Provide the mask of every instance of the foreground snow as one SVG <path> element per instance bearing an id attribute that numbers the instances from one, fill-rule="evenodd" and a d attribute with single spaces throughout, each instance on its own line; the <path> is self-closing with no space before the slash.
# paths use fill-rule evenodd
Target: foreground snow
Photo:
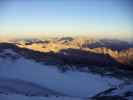
<path id="1" fill-rule="evenodd" d="M 54 96 L 48 97 L 31 97 L 20 95 L 0 95 L 0 100 L 82 100 L 84 99 L 70 97 L 62 97 L 64 96 L 60 97 L 62 96 L 58 97 Z M 87 98 L 87 100 L 88 100 L 88 99 Z"/>
<path id="2" fill-rule="evenodd" d="M 55 91 L 71 96 L 85 97 L 92 96 L 96 94 L 109 88 L 114 85 L 114 86 L 120 84 L 121 82 L 122 81 L 112 78 L 102 77 L 97 75 L 89 74 L 81 72 L 74 72 L 70 71 L 65 73 L 61 73 L 59 70 L 54 67 L 50 66 L 45 66 L 23 58 L 22 58 L 15 61 L 11 61 L 3 59 L 0 59 L 1 66 L 0 69 L 0 77 L 8 78 L 13 79 L 19 79 L 32 82 Z"/>
<path id="3" fill-rule="evenodd" d="M 123 84 L 124 81 L 109 77 L 101 76 L 96 74 L 80 72 L 76 71 L 68 71 L 64 73 L 62 73 L 54 66 L 48 66 L 40 64 L 31 60 L 28 60 L 22 57 L 21 57 L 17 59 L 13 60 L 10 58 L 6 57 L 4 58 L 0 57 L 0 91 L 2 94 L 0 96 L 0 100 L 21 100 L 20 97 L 23 100 L 70 100 L 79 100 L 76 98 L 86 98 L 94 96 L 99 93 L 113 87 L 119 87 L 120 84 Z M 20 94 L 36 95 L 34 97 L 30 97 L 19 95 Z M 55 96 L 46 97 L 43 96 L 47 94 L 53 95 L 57 95 L 54 97 Z M 121 89 L 115 92 L 113 93 L 115 94 L 120 93 Z M 9 53 L 10 53 L 14 55 L 15 54 L 8 51 L 5 51 Z M 9 95 L 4 95 L 3 93 L 9 93 Z M 43 97 L 38 97 L 38 96 L 42 96 Z M 60 96 L 57 98 L 56 96 Z"/>

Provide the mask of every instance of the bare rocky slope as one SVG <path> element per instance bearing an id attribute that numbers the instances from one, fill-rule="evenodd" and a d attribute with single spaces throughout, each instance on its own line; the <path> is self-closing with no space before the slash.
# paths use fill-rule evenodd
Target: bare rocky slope
<path id="1" fill-rule="evenodd" d="M 90 38 L 84 37 L 74 37 L 76 38 L 69 37 L 65 37 L 61 38 L 55 38 L 44 40 L 35 39 L 25 40 L 18 40 L 14 42 L 17 46 L 21 48 L 21 52 L 22 48 L 26 48 L 34 51 L 38 51 L 44 53 L 40 55 L 44 55 L 45 53 L 45 57 L 44 56 L 40 57 L 39 61 L 40 60 L 48 60 L 53 59 L 60 63 L 67 62 L 77 64 L 99 65 L 103 66 L 106 65 L 111 66 L 113 65 L 124 66 L 123 68 L 131 70 L 133 70 L 132 65 L 133 67 L 133 42 L 129 42 L 121 40 L 109 39 L 104 39 L 98 40 Z M 72 58 L 72 62 L 71 60 Z"/>
<path id="2" fill-rule="evenodd" d="M 18 48 L 14 50 L 16 50 L 22 54 L 23 55 L 27 57 L 36 59 L 38 61 L 46 61 L 51 63 L 55 63 L 66 64 L 64 63 L 72 64 L 91 65 L 110 66 L 117 66 L 122 68 L 125 69 L 133 70 L 133 44 L 131 41 L 130 43 L 126 41 L 118 40 L 104 39 L 100 40 L 92 39 L 84 37 L 78 37 L 74 38 L 70 37 L 64 37 L 62 38 L 55 38 L 44 40 L 35 39 L 23 40 L 18 40 L 14 42 L 11 43 L 13 44 L 7 44 L 8 45 L 12 45 L 11 47 Z M 13 46 L 14 43 L 16 45 L 14 46 Z M 1 44 L 1 45 L 5 45 L 5 44 Z"/>

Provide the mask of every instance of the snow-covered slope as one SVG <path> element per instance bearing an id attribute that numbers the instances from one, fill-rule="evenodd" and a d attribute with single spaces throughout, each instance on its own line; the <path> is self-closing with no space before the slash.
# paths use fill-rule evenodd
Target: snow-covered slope
<path id="1" fill-rule="evenodd" d="M 10 94 L 8 93 L 12 94 L 16 93 L 14 94 L 21 94 L 29 96 L 44 96 L 53 95 L 60 96 L 64 94 L 60 94 L 56 92 L 54 92 L 51 90 L 43 87 L 39 85 L 35 84 L 31 82 L 26 81 L 17 79 L 4 78 L 0 78 L 0 92 L 3 93 Z"/>
<path id="2" fill-rule="evenodd" d="M 21 95 L 15 95 L 17 94 L 13 95 L 15 94 L 12 95 L 8 94 L 10 95 L 5 95 L 1 94 L 3 95 L 0 94 L 0 100 L 83 100 L 83 99 L 71 97 L 66 97 L 62 96 L 58 97 L 54 96 L 46 97 L 36 97 L 38 96 L 34 97 L 30 97 Z M 87 100 L 89 100 L 88 98 Z"/>
<path id="3" fill-rule="evenodd" d="M 118 87 L 125 82 L 124 81 L 111 77 L 104 77 L 97 74 L 87 73 L 75 71 L 68 71 L 64 73 L 60 72 L 56 67 L 52 66 L 44 65 L 31 60 L 26 59 L 21 56 L 20 56 L 15 52 L 11 50 L 7 50 L 5 51 L 0 53 L 0 93 L 1 91 L 0 99 L 3 100 L 10 100 L 8 99 L 12 94 L 29 95 L 33 95 L 37 97 L 33 98 L 32 96 L 33 100 L 39 96 L 53 95 L 54 96 L 60 96 L 58 100 L 62 100 L 62 96 L 65 96 L 73 98 L 86 98 L 94 96 L 97 94 L 110 88 L 117 87 Z M 22 100 L 30 100 L 29 97 L 28 97 L 13 95 L 14 96 L 10 98 L 17 98 L 21 97 L 25 99 Z M 45 97 L 42 99 L 42 97 L 38 97 L 40 98 L 36 100 L 55 100 L 57 99 L 48 99 Z M 17 57 L 17 59 L 12 59 L 12 55 Z M 7 96 L 2 94 L 10 94 Z M 64 100 L 72 100 L 68 98 Z M 7 55 L 9 56 L 3 57 L 6 54 Z M 52 97 L 50 98 L 54 98 L 56 97 Z"/>

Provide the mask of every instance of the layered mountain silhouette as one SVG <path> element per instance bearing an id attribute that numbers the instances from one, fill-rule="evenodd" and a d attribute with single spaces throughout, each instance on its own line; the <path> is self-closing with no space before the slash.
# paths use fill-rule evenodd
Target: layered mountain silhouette
<path id="1" fill-rule="evenodd" d="M 43 62 L 47 64 L 69 65 L 76 65 L 95 66 L 110 67 L 112 66 L 118 68 L 133 70 L 133 49 L 131 44 L 129 45 L 128 46 L 129 43 L 128 42 L 118 41 L 113 43 L 113 41 L 110 42 L 110 39 L 107 43 L 107 39 L 103 46 L 99 45 L 104 43 L 99 42 L 97 42 L 94 40 L 89 40 L 82 38 L 83 39 L 78 38 L 74 39 L 76 38 L 65 37 L 67 38 L 54 39 L 42 41 L 43 40 L 29 41 L 23 41 L 25 42 L 23 47 L 19 46 L 22 44 L 16 45 L 16 43 L 20 43 L 18 41 L 15 43 L 0 43 L 0 52 L 5 49 L 11 49 L 19 54 L 24 57 L 30 59 L 34 59 L 34 60 L 39 62 Z M 52 43 L 50 44 L 58 45 L 59 49 L 55 52 L 50 49 L 46 52 L 42 51 L 39 51 L 33 48 L 27 48 L 27 45 L 32 47 L 33 42 L 35 44 L 41 44 L 43 49 L 47 49 L 49 44 Z M 104 40 L 100 40 L 102 41 L 104 42 Z M 54 48 L 56 47 L 52 47 L 50 48 Z M 70 44 L 70 48 L 69 46 Z"/>
<path id="2" fill-rule="evenodd" d="M 115 40 L 111 39 L 113 40 L 104 39 L 99 41 L 98 41 L 94 43 L 88 45 L 89 48 L 100 48 L 104 47 L 105 48 L 109 48 L 113 50 L 118 50 L 119 51 L 124 50 L 129 48 L 133 48 L 133 44 L 131 43 L 126 42 L 126 41 L 119 40 Z"/>

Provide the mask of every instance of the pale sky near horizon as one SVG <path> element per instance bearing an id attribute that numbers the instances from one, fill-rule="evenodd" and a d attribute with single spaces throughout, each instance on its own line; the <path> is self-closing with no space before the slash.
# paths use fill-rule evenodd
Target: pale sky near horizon
<path id="1" fill-rule="evenodd" d="M 133 1 L 131 0 L 0 0 L 0 35 L 9 36 L 29 36 L 33 37 L 45 35 L 53 35 L 51 36 L 66 35 L 70 36 L 77 35 L 89 35 L 99 37 L 112 37 L 127 38 L 131 38 L 133 34 L 133 15 L 132 11 Z"/>

